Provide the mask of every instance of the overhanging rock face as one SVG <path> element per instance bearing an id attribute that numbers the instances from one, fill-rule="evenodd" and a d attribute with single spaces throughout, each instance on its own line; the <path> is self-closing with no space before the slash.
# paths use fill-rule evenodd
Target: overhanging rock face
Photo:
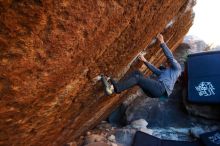
<path id="1" fill-rule="evenodd" d="M 108 97 L 104 96 L 100 84 L 92 82 L 94 78 L 101 73 L 110 75 L 120 77 L 129 70 L 130 63 L 137 54 L 148 46 L 146 58 L 158 66 L 164 58 L 157 44 L 153 45 L 151 42 L 157 33 L 163 32 L 169 46 L 172 50 L 178 45 L 191 26 L 193 17 L 192 11 L 193 1 L 187 0 L 138 0 L 124 1 L 120 0 L 104 1 L 95 0 L 79 1 L 62 0 L 58 1 L 49 0 L 45 1 L 37 0 L 23 0 L 21 1 L 9 0 L 0 2 L 0 144 L 5 146 L 10 145 L 23 146 L 27 145 L 42 146 L 60 145 L 73 140 L 94 126 L 108 115 L 123 99 L 118 96 L 114 96 Z"/>

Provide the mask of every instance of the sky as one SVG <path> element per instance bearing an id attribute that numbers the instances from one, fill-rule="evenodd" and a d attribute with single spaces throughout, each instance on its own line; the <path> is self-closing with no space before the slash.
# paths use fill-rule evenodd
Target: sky
<path id="1" fill-rule="evenodd" d="M 220 45 L 220 0 L 197 0 L 197 4 L 195 5 L 193 9 L 195 13 L 195 17 L 193 25 L 190 29 L 187 35 L 193 35 L 198 37 L 205 41 L 205 42 L 209 44 Z"/>

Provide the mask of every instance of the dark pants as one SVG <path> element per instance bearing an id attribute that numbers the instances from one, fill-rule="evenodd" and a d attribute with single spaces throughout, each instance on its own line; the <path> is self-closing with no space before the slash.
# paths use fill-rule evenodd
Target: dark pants
<path id="1" fill-rule="evenodd" d="M 136 85 L 138 85 L 145 93 L 151 97 L 159 97 L 163 95 L 165 95 L 166 91 L 164 85 L 159 81 L 154 80 L 149 78 L 145 78 L 143 74 L 139 71 L 138 70 L 131 73 L 131 74 L 127 76 L 124 80 L 120 81 L 117 83 L 114 81 L 112 81 L 113 86 L 114 86 L 116 94 L 117 93 L 119 93 Z"/>

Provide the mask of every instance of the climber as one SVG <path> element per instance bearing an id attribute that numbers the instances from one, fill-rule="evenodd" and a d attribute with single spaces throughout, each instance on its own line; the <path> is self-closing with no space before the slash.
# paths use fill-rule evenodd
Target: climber
<path id="1" fill-rule="evenodd" d="M 157 38 L 160 42 L 160 46 L 162 49 L 167 59 L 167 63 L 164 69 L 159 69 L 154 66 L 149 62 L 148 62 L 142 54 L 138 56 L 138 59 L 142 61 L 157 77 L 156 79 L 152 79 L 148 77 L 147 78 L 139 71 L 138 70 L 134 71 L 123 80 L 118 82 L 112 79 L 108 80 L 111 82 L 108 82 L 106 78 L 102 77 L 102 80 L 105 86 L 105 90 L 108 95 L 110 95 L 114 93 L 119 93 L 136 85 L 137 85 L 149 96 L 155 98 L 155 97 L 168 96 L 171 94 L 174 87 L 174 85 L 181 72 L 181 68 L 180 65 L 175 59 L 172 53 L 167 46 L 162 35 L 158 33 Z"/>

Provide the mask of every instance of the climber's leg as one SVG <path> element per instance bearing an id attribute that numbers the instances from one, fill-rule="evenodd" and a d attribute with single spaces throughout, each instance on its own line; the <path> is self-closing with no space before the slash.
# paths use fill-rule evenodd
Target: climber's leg
<path id="1" fill-rule="evenodd" d="M 166 91 L 164 86 L 162 82 L 148 78 L 140 78 L 138 82 L 138 84 L 142 89 L 145 93 L 151 97 L 156 98 L 154 97 L 159 97 L 163 95 L 165 95 Z"/>
<path id="2" fill-rule="evenodd" d="M 134 71 L 126 77 L 121 81 L 117 82 L 112 79 L 111 78 L 111 83 L 113 84 L 115 92 L 118 93 L 119 93 L 132 87 L 138 84 L 138 81 L 140 77 L 144 78 L 143 74 L 139 71 L 137 70 L 135 71 Z"/>
<path id="3" fill-rule="evenodd" d="M 116 82 L 113 80 L 111 80 L 112 83 L 114 87 L 114 91 L 117 93 L 119 93 L 132 87 L 136 85 L 140 86 L 145 93 L 152 97 L 159 97 L 165 93 L 165 88 L 161 82 L 148 78 L 145 78 L 142 73 L 138 71 L 133 71 L 127 78 L 122 81 Z"/>

